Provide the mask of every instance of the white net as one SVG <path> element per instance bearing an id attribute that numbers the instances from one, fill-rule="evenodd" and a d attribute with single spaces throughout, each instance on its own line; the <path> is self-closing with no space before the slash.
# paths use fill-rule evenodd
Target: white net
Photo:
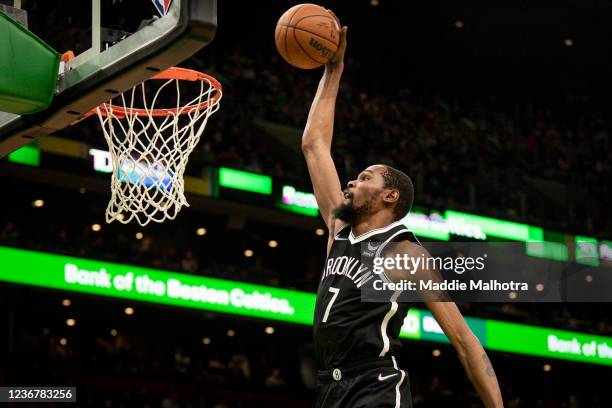
<path id="1" fill-rule="evenodd" d="M 110 152 L 113 170 L 111 185 L 112 195 L 106 210 L 106 223 L 117 220 L 125 224 L 133 220 L 144 226 L 152 221 L 160 223 L 175 218 L 183 206 L 189 206 L 184 193 L 184 173 L 190 154 L 198 143 L 207 123 L 208 117 L 218 110 L 222 91 L 215 79 L 202 75 L 197 81 L 176 79 L 148 80 L 96 108 Z"/>

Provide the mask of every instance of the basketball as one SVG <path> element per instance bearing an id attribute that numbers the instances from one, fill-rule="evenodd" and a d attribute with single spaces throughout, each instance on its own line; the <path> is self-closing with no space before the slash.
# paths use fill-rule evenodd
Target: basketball
<path id="1" fill-rule="evenodd" d="M 327 63 L 334 55 L 339 45 L 340 35 L 340 25 L 334 15 L 324 8 L 318 5 L 305 3 L 294 6 L 285 12 L 278 20 L 275 31 L 275 41 L 277 49 L 285 61 L 298 68 L 311 69 L 319 67 Z"/>

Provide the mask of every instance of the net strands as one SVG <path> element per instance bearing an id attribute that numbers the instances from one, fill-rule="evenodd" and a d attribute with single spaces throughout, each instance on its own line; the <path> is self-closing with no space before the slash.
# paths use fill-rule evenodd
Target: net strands
<path id="1" fill-rule="evenodd" d="M 117 220 L 125 224 L 133 220 L 144 226 L 152 221 L 159 223 L 175 218 L 183 206 L 189 206 L 184 194 L 184 173 L 190 154 L 198 143 L 207 123 L 208 117 L 218 110 L 222 90 L 207 77 L 197 81 L 199 88 L 198 95 L 185 103 L 181 101 L 181 81 L 193 89 L 194 82 L 169 77 L 152 95 L 147 95 L 147 87 L 153 81 L 146 81 L 100 106 L 96 109 L 111 155 L 113 170 L 111 185 L 112 195 L 106 210 L 106 223 Z M 168 99 L 174 97 L 176 108 L 168 108 Z M 175 95 L 168 96 L 172 89 Z M 166 108 L 156 108 L 163 104 Z"/>

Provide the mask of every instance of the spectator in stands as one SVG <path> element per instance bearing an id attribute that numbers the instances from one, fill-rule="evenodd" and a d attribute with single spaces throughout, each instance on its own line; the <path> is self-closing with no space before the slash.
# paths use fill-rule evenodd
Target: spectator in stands
<path id="1" fill-rule="evenodd" d="M 286 386 L 286 384 L 285 380 L 281 377 L 279 368 L 273 368 L 269 376 L 266 378 L 265 383 L 266 387 L 273 388 L 282 388 Z"/>

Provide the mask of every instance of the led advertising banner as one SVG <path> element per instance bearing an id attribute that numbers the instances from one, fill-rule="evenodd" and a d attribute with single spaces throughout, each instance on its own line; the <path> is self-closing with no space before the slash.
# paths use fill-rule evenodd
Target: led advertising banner
<path id="1" fill-rule="evenodd" d="M 282 195 L 280 200 L 277 204 L 278 207 L 285 210 L 313 217 L 317 217 L 319 213 L 318 206 L 314 194 L 306 192 L 298 191 L 295 187 L 288 185 L 282 185 Z"/>
<path id="2" fill-rule="evenodd" d="M 266 286 L 151 269 L 4 247 L 0 247 L 0 281 L 31 286 L 195 309 L 308 325 L 312 324 L 315 302 L 315 294 Z M 493 350 L 535 356 L 606 365 L 612 365 L 612 338 L 587 334 L 492 320 L 466 317 L 467 322 L 484 347 Z M 404 321 L 400 336 L 406 339 L 449 343 L 434 317 L 427 310 L 411 309 Z"/>
<path id="3" fill-rule="evenodd" d="M 450 234 L 460 237 L 464 237 L 477 240 L 486 240 L 487 236 L 479 225 L 470 223 L 459 217 L 446 217 L 436 212 L 432 212 L 428 215 L 420 211 L 414 210 L 404 217 L 403 222 L 415 235 L 443 241 L 450 241 Z"/>
<path id="4" fill-rule="evenodd" d="M 543 240 L 543 229 L 529 225 L 474 215 L 448 210 L 445 213 L 446 220 L 450 221 L 461 222 L 471 225 L 479 226 L 484 234 L 506 239 L 525 242 L 534 241 L 539 242 Z"/>
<path id="5" fill-rule="evenodd" d="M 14 151 L 7 156 L 8 161 L 11 162 L 36 167 L 40 166 L 40 149 L 37 144 L 38 143 L 34 142 L 29 145 L 24 146 Z"/>
<path id="6" fill-rule="evenodd" d="M 487 338 L 487 348 L 500 351 L 507 351 L 521 354 L 564 359 L 597 364 L 612 365 L 612 338 L 560 330 L 497 321 L 486 320 Z"/>
<path id="7" fill-rule="evenodd" d="M 483 346 L 490 350 L 500 351 L 542 357 L 561 359 L 594 364 L 612 365 L 612 338 L 594 335 L 499 321 L 495 320 L 466 317 L 466 321 Z M 438 342 L 449 342 L 437 322 L 429 312 L 415 309 L 409 312 L 404 322 L 401 333 L 401 337 L 406 338 Z"/>
<path id="8" fill-rule="evenodd" d="M 600 266 L 600 261 L 598 251 L 598 241 L 594 238 L 579 236 L 575 236 L 575 259 L 577 263 L 587 265 L 596 266 Z"/>
<path id="9" fill-rule="evenodd" d="M 204 310 L 305 324 L 311 324 L 314 310 L 314 295 L 309 293 L 262 286 L 245 283 L 163 271 L 113 263 L 0 247 L 0 281 L 90 294 Z"/>
<path id="10" fill-rule="evenodd" d="M 612 267 L 612 242 L 610 241 L 601 241 L 599 245 L 599 251 L 601 261 L 603 265 L 610 267 Z"/>
<path id="11" fill-rule="evenodd" d="M 229 188 L 267 195 L 272 195 L 272 178 L 268 176 L 239 170 L 222 167 L 220 167 L 218 171 L 218 184 L 222 187 Z"/>

